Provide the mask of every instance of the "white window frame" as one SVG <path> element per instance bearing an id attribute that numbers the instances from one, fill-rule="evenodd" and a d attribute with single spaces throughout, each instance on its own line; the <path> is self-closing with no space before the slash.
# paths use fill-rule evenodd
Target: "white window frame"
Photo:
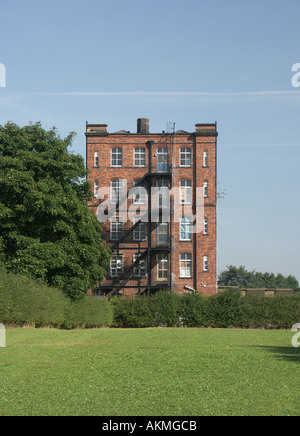
<path id="1" fill-rule="evenodd" d="M 207 198 L 208 196 L 208 181 L 205 181 L 204 183 L 203 190 L 204 198 Z"/>
<path id="2" fill-rule="evenodd" d="M 121 201 L 123 192 L 123 180 L 121 179 L 115 179 L 110 182 L 110 203 L 113 204 L 117 204 Z"/>
<path id="3" fill-rule="evenodd" d="M 181 180 L 180 183 L 180 204 L 192 205 L 192 181 L 190 180 Z"/>
<path id="4" fill-rule="evenodd" d="M 143 186 L 136 186 L 138 182 L 134 180 L 133 185 L 134 191 L 133 200 L 133 204 L 138 205 L 142 205 L 146 204 L 148 199 L 147 192 L 146 188 Z"/>
<path id="5" fill-rule="evenodd" d="M 97 167 L 99 166 L 99 152 L 95 152 L 94 155 L 94 166 Z"/>
<path id="6" fill-rule="evenodd" d="M 208 219 L 204 219 L 204 224 L 203 233 L 204 235 L 208 235 Z"/>
<path id="7" fill-rule="evenodd" d="M 180 256 L 180 278 L 192 278 L 192 254 L 188 253 L 181 253 Z"/>
<path id="8" fill-rule="evenodd" d="M 139 242 L 144 241 L 147 239 L 147 223 L 143 222 L 140 222 L 140 223 L 133 231 L 133 239 L 135 242 Z M 139 221 L 139 218 L 135 218 L 134 220 L 134 224 L 138 221 Z"/>
<path id="9" fill-rule="evenodd" d="M 94 184 L 94 196 L 98 196 L 99 192 L 99 181 L 95 181 Z"/>
<path id="10" fill-rule="evenodd" d="M 192 219 L 188 217 L 182 217 L 180 221 L 180 241 L 192 241 Z M 181 236 L 184 235 L 184 237 Z"/>
<path id="11" fill-rule="evenodd" d="M 169 208 L 170 206 L 169 181 L 165 179 L 161 179 L 156 182 L 157 191 L 157 207 L 160 208 Z"/>
<path id="12" fill-rule="evenodd" d="M 137 167 L 145 167 L 146 165 L 146 149 L 143 147 L 136 147 L 134 150 L 134 166 Z"/>
<path id="13" fill-rule="evenodd" d="M 111 167 L 118 168 L 123 166 L 123 149 L 120 147 L 113 147 L 111 150 Z"/>
<path id="14" fill-rule="evenodd" d="M 122 276 L 124 269 L 124 259 L 123 255 L 112 255 L 111 259 L 110 260 L 110 277 L 113 278 Z"/>
<path id="15" fill-rule="evenodd" d="M 203 154 L 203 167 L 208 167 L 208 153 L 206 150 Z"/>
<path id="16" fill-rule="evenodd" d="M 169 223 L 160 223 L 157 228 L 157 243 L 160 244 L 168 244 L 169 242 Z"/>
<path id="17" fill-rule="evenodd" d="M 180 149 L 180 167 L 191 167 L 192 165 L 192 151 L 191 147 L 183 147 L 181 148 Z"/>
<path id="18" fill-rule="evenodd" d="M 169 276 L 169 259 L 168 254 L 164 253 L 159 253 L 157 256 L 157 280 L 160 281 L 167 281 Z"/>
<path id="19" fill-rule="evenodd" d="M 207 256 L 203 256 L 203 272 L 208 272 L 209 270 L 208 265 L 209 267 L 208 262 L 208 256 L 206 255 Z"/>
<path id="20" fill-rule="evenodd" d="M 145 277 L 147 274 L 147 265 L 146 258 L 142 258 L 137 264 L 134 268 L 134 277 L 141 278 Z M 133 257 L 133 262 L 134 262 L 139 259 L 139 257 L 142 255 L 138 254 L 134 254 Z"/>
<path id="21" fill-rule="evenodd" d="M 110 240 L 113 241 L 119 241 L 123 235 L 123 229 L 124 223 L 117 220 L 113 221 L 110 221 Z"/>
<path id="22" fill-rule="evenodd" d="M 169 151 L 168 147 L 158 147 L 156 151 L 157 157 L 157 172 L 160 173 L 165 173 L 169 171 Z M 161 170 L 159 165 L 162 165 L 163 170 Z M 164 160 L 160 161 L 160 159 L 162 156 Z"/>

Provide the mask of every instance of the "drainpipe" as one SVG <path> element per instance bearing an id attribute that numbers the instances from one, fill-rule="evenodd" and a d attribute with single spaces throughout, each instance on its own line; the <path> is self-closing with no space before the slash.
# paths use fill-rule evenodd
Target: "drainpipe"
<path id="1" fill-rule="evenodd" d="M 150 294 L 150 289 L 152 282 L 151 254 L 152 238 L 152 218 L 151 214 L 152 202 L 151 194 L 152 180 L 150 175 L 149 175 L 147 183 L 148 199 L 148 253 L 147 257 L 148 279 L 148 297 Z M 154 142 L 155 141 L 148 141 L 147 144 L 148 144 L 149 154 L 149 174 L 153 173 L 152 172 L 152 146 Z"/>

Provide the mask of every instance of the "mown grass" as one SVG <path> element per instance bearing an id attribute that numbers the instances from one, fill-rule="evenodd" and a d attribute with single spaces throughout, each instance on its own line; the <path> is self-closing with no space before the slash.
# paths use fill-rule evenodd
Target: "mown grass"
<path id="1" fill-rule="evenodd" d="M 289 415 L 299 416 L 300 392 L 300 350 L 291 346 L 292 331 L 174 328 L 74 330 L 70 331 L 47 329 L 7 329 L 7 348 L 0 348 L 0 415 L 57 416 L 65 415 L 120 416 L 215 416 L 224 415 L 243 416 L 266 415 L 272 416 Z"/>

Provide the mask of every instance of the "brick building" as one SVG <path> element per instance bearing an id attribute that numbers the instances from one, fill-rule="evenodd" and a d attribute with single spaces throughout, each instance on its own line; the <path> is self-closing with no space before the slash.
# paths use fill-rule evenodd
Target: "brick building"
<path id="1" fill-rule="evenodd" d="M 132 296 L 136 294 L 149 293 L 166 288 L 181 293 L 197 290 L 207 294 L 214 294 L 216 290 L 216 162 L 217 124 L 196 124 L 195 132 L 175 131 L 174 125 L 167 133 L 149 133 L 149 119 L 142 118 L 137 120 L 137 133 L 123 131 L 108 133 L 106 124 L 86 124 L 86 161 L 89 172 L 89 179 L 94 185 L 94 199 L 89 205 L 97 215 L 103 226 L 103 238 L 112 251 L 112 256 L 106 279 L 95 292 L 101 295 L 117 295 Z"/>

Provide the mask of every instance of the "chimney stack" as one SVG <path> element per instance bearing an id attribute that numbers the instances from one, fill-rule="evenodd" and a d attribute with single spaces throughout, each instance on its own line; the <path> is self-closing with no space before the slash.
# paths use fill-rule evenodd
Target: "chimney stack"
<path id="1" fill-rule="evenodd" d="M 149 119 L 145 118 L 139 118 L 137 121 L 137 133 L 140 134 L 149 134 Z"/>

